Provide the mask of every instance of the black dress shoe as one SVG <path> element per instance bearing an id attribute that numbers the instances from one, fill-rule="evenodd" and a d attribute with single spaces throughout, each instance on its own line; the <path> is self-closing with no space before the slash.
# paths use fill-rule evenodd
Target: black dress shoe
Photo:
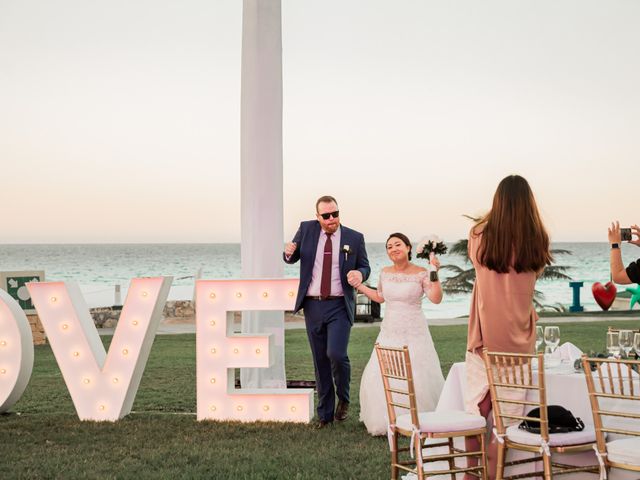
<path id="1" fill-rule="evenodd" d="M 326 428 L 324 427 L 331 426 L 333 423 L 333 421 L 331 421 L 319 420 L 314 426 L 314 428 L 319 429 Z"/>
<path id="2" fill-rule="evenodd" d="M 336 410 L 335 415 L 335 419 L 338 421 L 344 421 L 348 416 L 349 403 L 347 402 L 339 401 Z"/>

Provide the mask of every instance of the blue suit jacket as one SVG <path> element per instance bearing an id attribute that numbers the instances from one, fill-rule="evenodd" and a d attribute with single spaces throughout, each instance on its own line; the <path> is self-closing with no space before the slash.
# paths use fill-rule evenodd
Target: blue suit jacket
<path id="1" fill-rule="evenodd" d="M 339 259 L 340 274 L 345 304 L 351 324 L 354 320 L 355 310 L 355 298 L 354 289 L 347 283 L 347 273 L 352 270 L 357 270 L 362 273 L 363 281 L 367 280 L 370 274 L 370 268 L 365 247 L 364 237 L 361 233 L 341 225 L 341 239 Z M 297 249 L 288 260 L 283 256 L 285 262 L 292 264 L 300 260 L 300 282 L 294 311 L 299 311 L 302 307 L 311 280 L 321 228 L 317 220 L 301 222 L 300 226 L 292 241 L 297 244 Z M 350 253 L 345 255 L 343 251 L 344 245 L 349 245 Z"/>

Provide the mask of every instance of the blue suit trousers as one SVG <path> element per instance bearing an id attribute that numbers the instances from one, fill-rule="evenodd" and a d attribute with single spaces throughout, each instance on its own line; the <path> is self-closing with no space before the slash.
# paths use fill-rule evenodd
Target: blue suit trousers
<path id="1" fill-rule="evenodd" d="M 333 421 L 335 408 L 335 397 L 344 402 L 349 402 L 351 367 L 347 351 L 351 327 L 351 323 L 343 299 L 317 300 L 306 298 L 303 304 L 306 328 L 314 363 L 318 398 L 317 413 L 320 420 L 327 422 Z"/>

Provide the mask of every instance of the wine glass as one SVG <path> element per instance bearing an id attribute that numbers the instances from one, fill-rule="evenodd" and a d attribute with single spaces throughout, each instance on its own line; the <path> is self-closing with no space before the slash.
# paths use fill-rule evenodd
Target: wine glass
<path id="1" fill-rule="evenodd" d="M 544 339 L 545 343 L 549 348 L 551 354 L 555 351 L 560 342 L 560 331 L 558 326 L 548 326 L 544 328 Z"/>
<path id="2" fill-rule="evenodd" d="M 636 333 L 634 334 L 633 347 L 636 354 L 636 357 L 640 357 L 640 333 Z"/>
<path id="3" fill-rule="evenodd" d="M 539 348 L 544 342 L 544 335 L 542 326 L 536 326 L 536 353 L 538 352 Z"/>
<path id="4" fill-rule="evenodd" d="M 619 345 L 621 350 L 624 351 L 625 357 L 628 357 L 630 352 L 633 347 L 633 332 L 630 330 L 619 330 Z"/>
<path id="5" fill-rule="evenodd" d="M 619 332 L 615 331 L 607 331 L 607 342 L 606 346 L 608 354 L 615 356 L 619 355 L 620 351 Z"/>

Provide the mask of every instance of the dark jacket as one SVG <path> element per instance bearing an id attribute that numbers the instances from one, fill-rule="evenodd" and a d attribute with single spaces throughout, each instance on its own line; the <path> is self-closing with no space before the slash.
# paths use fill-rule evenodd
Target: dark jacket
<path id="1" fill-rule="evenodd" d="M 352 270 L 361 271 L 364 283 L 370 275 L 370 269 L 363 235 L 361 233 L 341 225 L 341 240 L 339 252 L 339 266 L 345 304 L 351 323 L 353 323 L 355 314 L 355 296 L 354 289 L 348 284 L 347 273 Z M 292 264 L 300 260 L 300 282 L 295 307 L 296 312 L 301 309 L 311 280 L 319 238 L 321 230 L 320 223 L 316 220 L 301 222 L 300 226 L 292 241 L 297 244 L 296 250 L 288 260 L 283 254 L 285 262 Z M 348 254 L 343 251 L 345 245 L 349 245 L 350 252 Z"/>

